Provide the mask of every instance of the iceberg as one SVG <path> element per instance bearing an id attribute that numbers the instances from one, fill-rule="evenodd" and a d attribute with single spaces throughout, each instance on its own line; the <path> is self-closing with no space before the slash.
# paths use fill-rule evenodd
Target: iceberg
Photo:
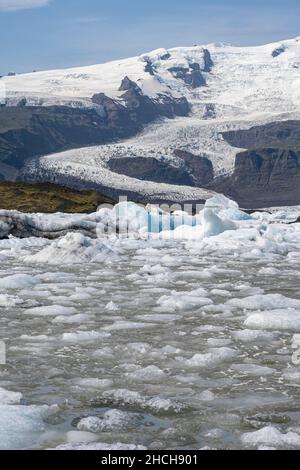
<path id="1" fill-rule="evenodd" d="M 0 388 L 0 450 L 8 450 L 12 449 L 17 450 L 33 448 L 37 446 L 37 442 L 40 436 L 46 429 L 46 424 L 44 420 L 49 411 L 49 406 L 34 406 L 36 405 L 26 406 L 21 404 L 22 394 L 18 392 L 13 392 Z"/>
<path id="2" fill-rule="evenodd" d="M 32 263 L 46 263 L 51 265 L 74 264 L 85 262 L 101 262 L 116 257 L 116 252 L 105 243 L 99 240 L 94 240 L 79 233 L 70 233 L 53 242 L 34 255 L 25 256 L 24 261 Z"/>
<path id="3" fill-rule="evenodd" d="M 46 425 L 43 418 L 45 413 L 47 410 L 47 406 L 38 406 L 8 405 L 0 405 L 0 415 L 1 419 L 0 428 L 0 450 L 7 450 L 12 449 L 17 450 L 33 448 L 37 445 L 37 441 L 40 435 L 46 431 Z"/>
<path id="4" fill-rule="evenodd" d="M 0 239 L 5 239 L 12 235 L 27 239 L 33 236 L 51 240 L 59 239 L 51 247 L 47 246 L 30 261 L 35 262 L 45 262 L 52 263 L 57 253 L 63 254 L 63 261 L 74 264 L 79 255 L 74 246 L 80 247 L 80 253 L 85 252 L 84 259 L 79 259 L 79 262 L 91 257 L 89 246 L 99 251 L 105 251 L 105 247 L 93 246 L 91 239 L 128 234 L 143 238 L 147 235 L 159 235 L 163 238 L 203 238 L 217 235 L 229 230 L 236 230 L 240 224 L 253 221 L 252 217 L 239 209 L 238 204 L 222 195 L 217 195 L 206 202 L 204 209 L 195 215 L 189 214 L 190 204 L 186 211 L 184 205 L 182 210 L 171 206 L 163 209 L 158 206 L 150 205 L 145 206 L 125 200 L 120 202 L 113 207 L 100 207 L 98 211 L 92 214 L 24 214 L 14 211 L 0 211 Z M 8 246 L 13 243 L 9 240 Z M 18 227 L 17 231 L 12 227 Z M 9 223 L 3 220 L 14 222 Z"/>
<path id="5" fill-rule="evenodd" d="M 106 212 L 102 212 L 107 218 L 110 224 L 115 223 L 119 233 L 134 233 L 142 235 L 161 234 L 162 238 L 203 238 L 217 235 L 228 230 L 235 230 L 239 227 L 232 221 L 241 221 L 252 220 L 249 215 L 239 210 L 237 203 L 221 195 L 212 198 L 206 202 L 204 209 L 194 216 L 183 210 L 165 211 L 158 207 L 153 205 L 142 206 L 131 202 L 123 201 L 116 205 L 110 213 Z"/>

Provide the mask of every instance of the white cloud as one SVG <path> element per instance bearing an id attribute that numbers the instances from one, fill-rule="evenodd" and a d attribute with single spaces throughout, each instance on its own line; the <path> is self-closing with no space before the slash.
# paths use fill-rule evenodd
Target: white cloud
<path id="1" fill-rule="evenodd" d="M 45 6 L 49 4 L 51 0 L 0 0 L 0 11 L 14 11 L 26 9 L 36 8 Z"/>

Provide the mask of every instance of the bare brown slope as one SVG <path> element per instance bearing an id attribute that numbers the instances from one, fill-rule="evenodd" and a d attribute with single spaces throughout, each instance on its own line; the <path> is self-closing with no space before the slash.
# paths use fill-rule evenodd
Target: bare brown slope
<path id="1" fill-rule="evenodd" d="M 43 183 L 32 184 L 8 182 L 0 182 L 0 209 L 15 210 L 26 212 L 35 212 L 52 213 L 56 212 L 77 213 L 88 213 L 95 212 L 101 203 L 114 204 L 113 199 L 104 196 L 94 191 L 76 191 L 53 184 Z"/>

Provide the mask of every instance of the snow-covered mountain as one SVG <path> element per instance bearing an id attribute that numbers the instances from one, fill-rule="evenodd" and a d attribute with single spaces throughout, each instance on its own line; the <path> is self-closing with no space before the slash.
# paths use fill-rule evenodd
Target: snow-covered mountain
<path id="1" fill-rule="evenodd" d="M 300 203 L 299 183 L 300 179 L 300 122 L 300 38 L 257 47 L 235 47 L 225 44 L 161 49 L 133 58 L 87 67 L 33 73 L 2 78 L 1 83 L 6 86 L 7 108 L 29 113 L 34 109 L 48 108 L 53 113 L 72 107 L 78 127 L 74 133 L 74 123 L 66 125 L 64 136 L 72 134 L 68 139 L 56 138 L 61 145 L 50 145 L 47 151 L 41 144 L 36 152 L 29 152 L 28 157 L 39 157 L 18 166 L 22 178 L 51 180 L 81 187 L 99 187 L 107 191 L 127 193 L 136 198 L 185 200 L 201 198 L 204 193 L 199 187 L 224 191 L 233 195 L 245 204 L 254 185 L 258 185 L 259 200 L 248 205 L 263 205 L 263 199 L 268 203 L 285 204 Z M 88 113 L 89 119 L 80 127 L 88 129 L 82 141 L 77 141 L 80 118 L 77 114 Z M 2 163 L 0 155 L 0 174 L 11 175 L 10 161 Z M 26 115 L 32 128 L 40 118 L 36 110 L 34 117 Z M 51 115 L 51 123 L 58 121 Z M 48 133 L 53 137 L 52 126 Z M 247 133 L 254 126 L 256 131 Z M 33 133 L 42 132 L 34 128 Z"/>

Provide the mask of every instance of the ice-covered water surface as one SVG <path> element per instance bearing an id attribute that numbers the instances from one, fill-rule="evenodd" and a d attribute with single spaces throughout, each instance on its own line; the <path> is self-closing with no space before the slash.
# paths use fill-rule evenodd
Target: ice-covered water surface
<path id="1" fill-rule="evenodd" d="M 145 239 L 143 231 L 140 237 L 91 240 L 74 233 L 53 242 L 34 238 L 23 240 L 12 238 L 0 242 L 0 339 L 6 342 L 7 364 L 0 367 L 0 448 L 147 448 L 151 449 L 252 448 L 300 448 L 300 370 L 294 348 L 300 328 L 300 295 L 299 291 L 300 261 L 300 224 L 287 224 L 299 213 L 295 209 L 245 216 L 231 204 L 213 202 L 186 228 L 172 226 L 177 236 L 170 238 L 166 229 Z"/>

